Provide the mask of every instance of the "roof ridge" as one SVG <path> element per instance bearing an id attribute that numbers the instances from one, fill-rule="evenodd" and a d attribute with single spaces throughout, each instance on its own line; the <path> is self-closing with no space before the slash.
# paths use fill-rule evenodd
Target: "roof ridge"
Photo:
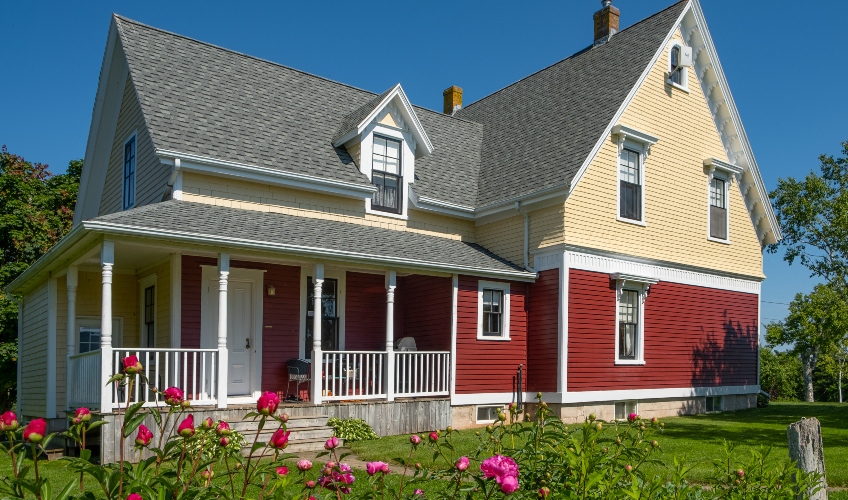
<path id="1" fill-rule="evenodd" d="M 521 78 L 506 86 L 494 91 L 466 106 L 462 109 L 467 109 L 482 101 L 514 86 L 555 66 L 559 64 L 588 52 L 595 48 L 594 43 L 564 58 Z M 688 2 L 691 0 L 680 0 L 651 15 L 640 20 L 617 33 L 619 35 L 633 28 L 658 16 L 675 7 L 681 3 Z"/>
<path id="2" fill-rule="evenodd" d="M 374 92 L 357 87 L 322 76 L 266 59 L 224 47 L 208 42 L 170 31 L 143 23 L 126 17 L 116 13 L 112 13 L 114 17 L 122 21 L 126 22 L 162 33 L 180 38 L 216 49 L 252 59 L 261 62 L 296 72 L 311 77 L 319 79 L 355 90 L 374 95 L 379 95 Z"/>

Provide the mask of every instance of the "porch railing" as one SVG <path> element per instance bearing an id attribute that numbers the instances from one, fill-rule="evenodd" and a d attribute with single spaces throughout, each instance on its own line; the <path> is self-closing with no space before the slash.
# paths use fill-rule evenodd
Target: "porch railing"
<path id="1" fill-rule="evenodd" d="M 395 352 L 395 386 L 394 391 L 396 397 L 419 397 L 449 395 L 450 387 L 449 377 L 450 371 L 450 352 L 430 351 L 404 352 Z"/>
<path id="2" fill-rule="evenodd" d="M 386 397 L 386 389 L 384 380 L 386 357 L 386 352 L 346 351 L 323 351 L 322 356 L 322 400 L 380 399 Z"/>
<path id="3" fill-rule="evenodd" d="M 133 385 L 132 394 L 127 394 L 128 386 L 122 387 L 114 386 L 112 392 L 113 405 L 125 406 L 129 397 L 130 403 L 144 401 L 146 406 L 165 405 L 163 398 L 153 393 L 149 388 L 155 388 L 162 391 L 169 387 L 175 386 L 182 390 L 187 400 L 193 405 L 211 405 L 217 402 L 217 370 L 218 354 L 216 349 L 171 349 L 149 348 L 116 348 L 113 352 L 113 374 L 123 370 L 122 359 L 134 354 L 144 366 L 143 372 L 148 381 L 147 385 L 137 375 Z"/>
<path id="4" fill-rule="evenodd" d="M 68 387 L 68 404 L 69 408 L 85 407 L 90 408 L 100 408 L 101 385 L 102 386 L 100 374 L 101 370 L 101 352 L 99 349 L 79 354 L 75 354 L 68 357 L 69 376 L 67 381 Z"/>

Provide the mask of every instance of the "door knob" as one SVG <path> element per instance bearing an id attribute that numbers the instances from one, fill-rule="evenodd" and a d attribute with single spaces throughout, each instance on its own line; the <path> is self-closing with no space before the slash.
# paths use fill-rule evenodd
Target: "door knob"
<path id="1" fill-rule="evenodd" d="M 246 338 L 246 348 L 249 349 L 250 347 L 250 338 Z"/>

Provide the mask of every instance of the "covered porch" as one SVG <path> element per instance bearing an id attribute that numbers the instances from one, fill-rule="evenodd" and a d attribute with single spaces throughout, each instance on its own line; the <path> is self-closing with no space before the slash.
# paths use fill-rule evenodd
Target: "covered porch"
<path id="1" fill-rule="evenodd" d="M 64 331 L 65 409 L 86 406 L 108 413 L 131 402 L 144 401 L 146 406 L 165 405 L 163 398 L 151 389 L 180 388 L 192 405 L 222 409 L 253 402 L 262 391 L 273 391 L 289 404 L 318 405 L 343 402 L 447 397 L 452 393 L 455 301 L 455 278 L 449 274 L 385 268 L 334 261 L 261 256 L 251 252 L 222 252 L 116 236 L 98 241 L 57 278 L 57 310 L 62 316 L 57 333 Z M 145 384 L 139 376 L 130 392 L 117 384 L 106 385 L 109 376 L 122 370 L 122 358 L 134 354 L 144 366 Z"/>

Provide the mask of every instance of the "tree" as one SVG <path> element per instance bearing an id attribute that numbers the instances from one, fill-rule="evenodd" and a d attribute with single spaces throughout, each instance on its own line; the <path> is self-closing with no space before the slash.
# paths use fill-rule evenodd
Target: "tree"
<path id="1" fill-rule="evenodd" d="M 802 180 L 792 178 L 778 179 L 778 187 L 770 194 L 784 237 L 782 241 L 768 247 L 769 252 L 776 253 L 781 246 L 786 248 L 784 258 L 790 265 L 797 260 L 811 271 L 812 275 L 820 277 L 837 289 L 845 300 L 848 289 L 848 188 L 848 141 L 842 143 L 843 157 L 819 156 L 821 175 L 811 172 Z"/>
<path id="2" fill-rule="evenodd" d="M 802 368 L 799 358 L 792 353 L 786 352 L 777 352 L 768 347 L 760 347 L 760 364 L 761 388 L 768 393 L 772 401 L 799 401 L 803 396 L 803 389 Z"/>
<path id="3" fill-rule="evenodd" d="M 804 389 L 804 397 L 807 402 L 814 402 L 814 388 L 813 373 L 822 355 L 831 353 L 841 341 L 848 326 L 848 306 L 841 295 L 833 287 L 826 285 L 817 285 L 811 294 L 798 294 L 790 304 L 788 317 L 783 322 L 773 322 L 766 325 L 767 332 L 766 339 L 770 345 L 792 345 L 791 351 L 800 357 L 803 369 Z"/>
<path id="4" fill-rule="evenodd" d="M 19 156 L 9 153 L 5 145 L 0 150 L 0 291 L 4 288 L 55 244 L 71 228 L 82 167 L 82 159 L 69 162 L 67 173 L 60 175 L 51 175 L 46 164 L 32 163 Z M 16 397 L 17 329 L 17 304 L 4 294 L 0 294 L 0 412 L 9 409 Z"/>

